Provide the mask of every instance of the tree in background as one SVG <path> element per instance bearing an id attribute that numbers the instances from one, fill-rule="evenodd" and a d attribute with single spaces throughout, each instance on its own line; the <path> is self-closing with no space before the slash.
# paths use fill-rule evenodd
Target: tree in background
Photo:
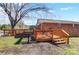
<path id="1" fill-rule="evenodd" d="M 5 24 L 0 27 L 1 30 L 6 29 L 6 25 Z"/>
<path id="2" fill-rule="evenodd" d="M 12 31 L 13 30 L 17 23 L 21 20 L 26 16 L 26 17 L 30 16 L 28 14 L 29 12 L 42 10 L 43 11 L 48 11 L 49 9 L 43 5 L 38 4 L 34 4 L 30 3 L 32 4 L 26 3 L 0 3 L 0 5 L 5 12 L 8 16 L 11 26 Z"/>
<path id="3" fill-rule="evenodd" d="M 2 24 L 4 25 L 0 25 L 0 30 L 8 29 L 12 29 L 11 28 L 9 24 Z"/>

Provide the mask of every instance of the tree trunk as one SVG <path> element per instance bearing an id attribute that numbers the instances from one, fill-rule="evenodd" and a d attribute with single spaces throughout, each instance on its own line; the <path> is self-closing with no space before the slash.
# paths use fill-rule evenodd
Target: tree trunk
<path id="1" fill-rule="evenodd" d="M 16 26 L 12 26 L 11 24 L 11 35 L 14 36 L 14 27 Z"/>

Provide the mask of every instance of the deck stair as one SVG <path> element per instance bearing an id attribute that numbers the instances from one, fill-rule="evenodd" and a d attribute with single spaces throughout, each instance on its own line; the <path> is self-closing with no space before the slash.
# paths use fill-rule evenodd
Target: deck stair
<path id="1" fill-rule="evenodd" d="M 63 43 L 68 44 L 69 44 L 69 34 L 65 31 L 62 29 L 57 29 L 53 30 L 53 37 L 52 42 L 56 43 L 57 44 Z"/>
<path id="2" fill-rule="evenodd" d="M 67 42 L 63 39 L 54 39 L 53 42 L 58 44 L 62 43 L 66 43 Z"/>

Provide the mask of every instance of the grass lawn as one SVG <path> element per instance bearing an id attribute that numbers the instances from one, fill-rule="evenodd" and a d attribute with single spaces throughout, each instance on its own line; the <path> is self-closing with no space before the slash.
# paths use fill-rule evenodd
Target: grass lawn
<path id="1" fill-rule="evenodd" d="M 69 47 L 64 49 L 65 54 L 70 55 L 79 54 L 79 37 L 72 37 L 71 39 L 70 37 L 70 42 Z"/>
<path id="2" fill-rule="evenodd" d="M 13 37 L 0 37 L 0 48 L 5 47 L 13 47 L 22 46 L 20 45 L 15 45 L 15 44 L 19 39 L 18 37 L 17 39 Z M 20 42 L 22 43 L 23 42 L 27 42 L 27 38 L 25 39 L 24 39 Z"/>
<path id="3" fill-rule="evenodd" d="M 3 51 L 8 50 L 9 47 L 12 47 L 13 50 L 13 47 L 20 48 L 23 46 L 21 44 L 15 45 L 15 44 L 19 39 L 17 37 L 17 39 L 13 37 L 0 37 L 0 52 Z M 73 37 L 69 39 L 70 41 L 68 42 L 70 42 L 67 48 L 61 48 L 64 52 L 66 55 L 73 55 L 71 54 L 75 55 L 73 54 L 79 54 L 79 37 Z M 26 42 L 27 42 L 27 38 L 24 38 L 21 42 L 21 43 Z M 4 49 L 4 47 L 6 48 L 8 49 Z"/>

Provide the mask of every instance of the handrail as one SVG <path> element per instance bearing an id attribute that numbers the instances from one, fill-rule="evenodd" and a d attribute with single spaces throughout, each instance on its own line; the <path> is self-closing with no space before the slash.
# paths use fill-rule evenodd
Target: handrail
<path id="1" fill-rule="evenodd" d="M 70 36 L 65 30 L 61 30 L 68 36 Z"/>
<path id="2" fill-rule="evenodd" d="M 65 30 L 61 29 L 53 29 L 53 34 L 55 34 L 61 36 L 70 36 Z"/>
<path id="3" fill-rule="evenodd" d="M 34 29 L 34 31 L 39 32 L 53 32 L 53 34 L 57 34 L 57 33 L 61 35 L 62 33 L 63 35 L 61 36 L 70 36 L 65 30 L 61 29 L 56 29 L 48 30 L 44 30 Z"/>

